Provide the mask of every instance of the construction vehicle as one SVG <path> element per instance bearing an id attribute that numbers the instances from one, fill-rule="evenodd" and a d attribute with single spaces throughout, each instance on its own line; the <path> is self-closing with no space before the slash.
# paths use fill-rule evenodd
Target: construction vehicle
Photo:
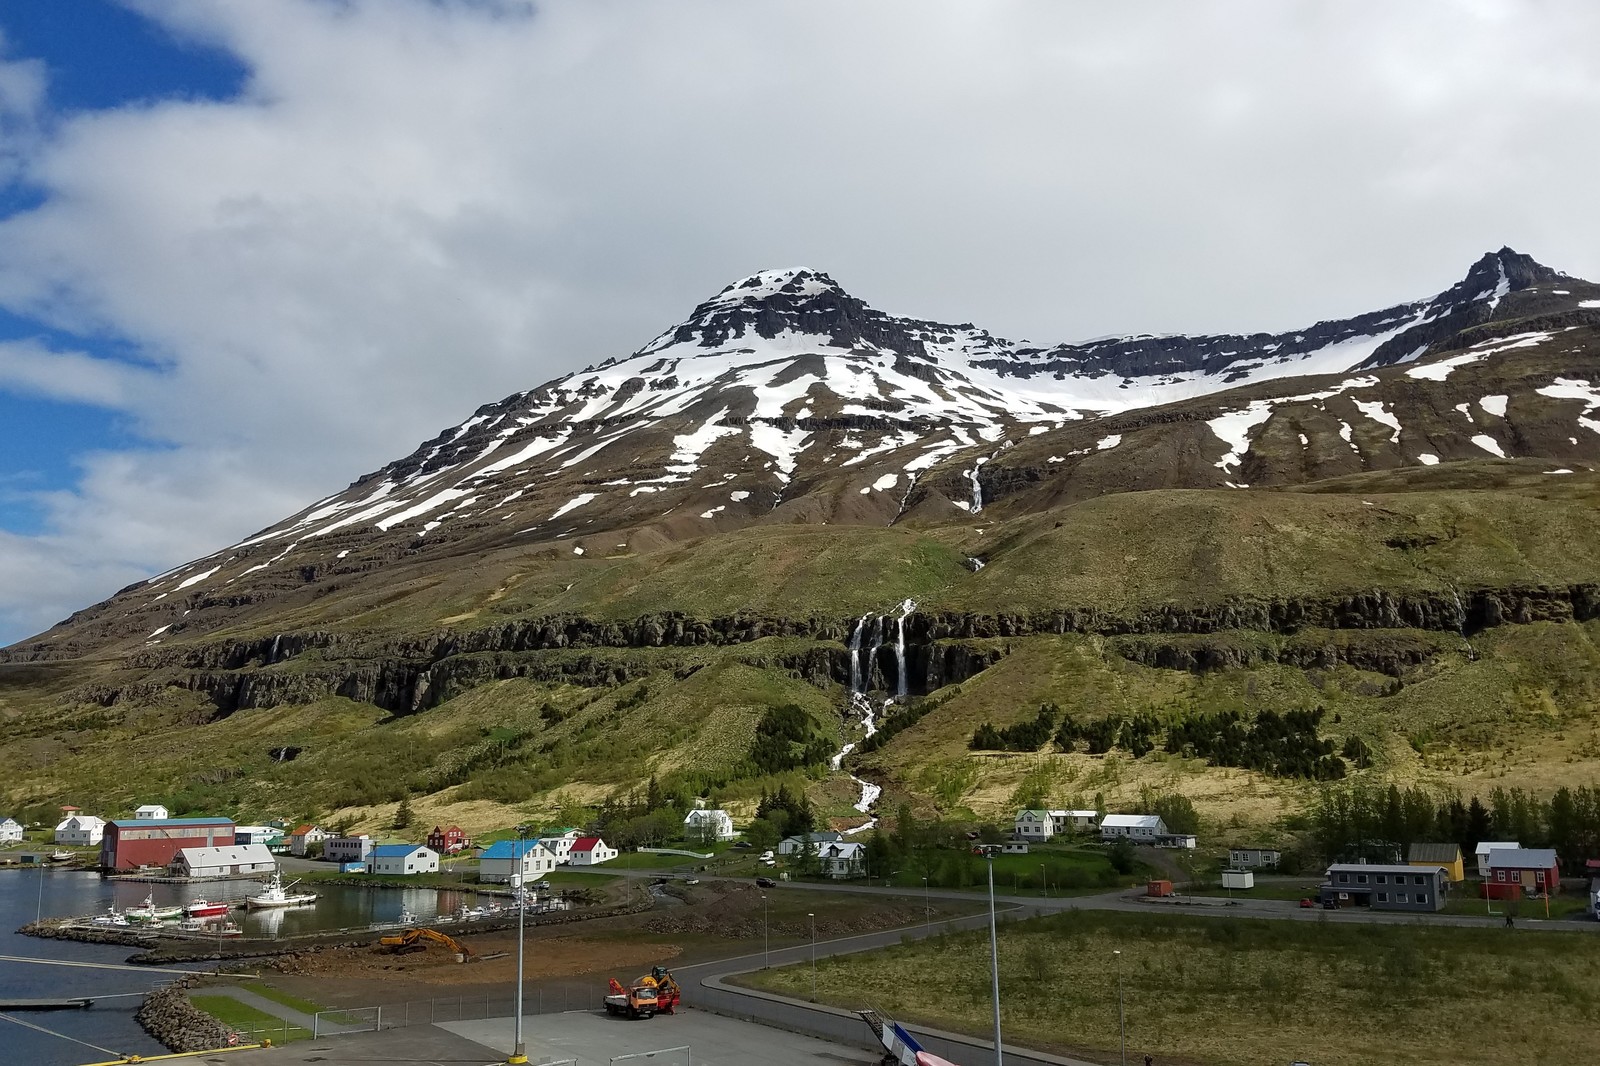
<path id="1" fill-rule="evenodd" d="M 624 1015 L 631 1019 L 652 1018 L 657 1011 L 658 1004 L 657 987 L 653 981 L 647 984 L 642 982 L 627 988 L 613 978 L 609 980 L 610 993 L 603 998 L 607 1014 Z"/>
<path id="2" fill-rule="evenodd" d="M 457 962 L 464 962 L 473 956 L 470 949 L 452 937 L 430 928 L 412 928 L 401 934 L 391 935 L 380 938 L 379 944 L 397 953 L 425 950 L 429 943 L 435 943 L 447 948 L 455 954 Z"/>
<path id="3" fill-rule="evenodd" d="M 660 966 L 655 966 L 650 974 L 640 979 L 640 984 L 653 983 L 657 990 L 657 1013 L 673 1014 L 681 998 L 681 989 L 667 968 Z"/>

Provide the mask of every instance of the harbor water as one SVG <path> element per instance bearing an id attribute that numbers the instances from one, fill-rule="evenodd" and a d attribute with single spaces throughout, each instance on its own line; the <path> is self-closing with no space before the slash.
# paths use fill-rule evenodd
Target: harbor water
<path id="1" fill-rule="evenodd" d="M 141 1030 L 133 1018 L 143 994 L 175 978 L 170 974 L 72 967 L 0 960 L 0 999 L 122 996 L 101 1000 L 88 1010 L 10 1013 L 0 1019 L 0 1064 L 21 1063 L 55 1066 L 101 1061 L 125 1054 L 151 1055 L 164 1050 Z M 183 904 L 198 898 L 233 901 L 261 892 L 261 882 L 252 880 L 182 884 L 159 884 L 104 880 L 96 873 L 55 869 L 0 870 L 0 955 L 57 961 L 121 964 L 138 949 L 125 946 L 94 945 L 24 936 L 15 930 L 39 917 L 87 916 L 138 907 L 150 896 L 157 907 Z M 485 901 L 473 892 L 445 889 L 385 889 L 315 884 L 305 887 L 319 896 L 315 906 L 268 910 L 231 910 L 230 917 L 247 938 L 280 939 L 302 934 L 396 923 L 406 910 L 423 923 Z M 40 1026 L 64 1035 L 49 1035 L 28 1027 Z"/>

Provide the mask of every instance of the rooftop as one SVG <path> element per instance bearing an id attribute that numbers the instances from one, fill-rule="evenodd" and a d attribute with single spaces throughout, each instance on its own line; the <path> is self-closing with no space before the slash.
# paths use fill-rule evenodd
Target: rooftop
<path id="1" fill-rule="evenodd" d="M 116 819 L 106 823 L 119 827 L 138 828 L 196 826 L 207 826 L 226 825 L 231 827 L 235 824 L 230 819 L 222 817 L 197 817 L 193 818 L 144 819 Z"/>

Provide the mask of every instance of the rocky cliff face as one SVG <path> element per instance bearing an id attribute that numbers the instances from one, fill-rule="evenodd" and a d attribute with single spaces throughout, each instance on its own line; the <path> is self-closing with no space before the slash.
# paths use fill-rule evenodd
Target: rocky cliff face
<path id="1" fill-rule="evenodd" d="M 1402 636 L 1354 644 L 1318 637 L 1265 649 L 1237 641 L 1204 637 L 1248 633 L 1296 636 L 1311 631 L 1392 631 L 1470 635 L 1497 625 L 1584 621 L 1600 617 L 1600 582 L 1584 584 L 1464 590 L 1461 594 L 1402 596 L 1378 590 L 1345 596 L 1156 609 L 1121 615 L 1090 607 L 1029 614 L 909 613 L 902 618 L 903 647 L 897 650 L 892 627 L 880 624 L 866 642 L 852 639 L 860 619 L 736 616 L 701 620 L 668 613 L 620 623 L 565 616 L 508 623 L 460 633 L 446 631 L 406 638 L 312 631 L 244 641 L 218 641 L 139 652 L 127 665 L 142 674 L 136 681 L 83 685 L 71 697 L 103 705 L 151 698 L 167 686 L 202 693 L 222 714 L 341 696 L 400 714 L 416 713 L 488 682 L 519 678 L 594 686 L 616 685 L 663 670 L 687 674 L 700 667 L 685 656 L 632 657 L 616 652 L 707 647 L 747 647 L 754 660 L 821 686 L 837 685 L 893 694 L 901 687 L 914 696 L 966 680 L 1004 657 L 1003 639 L 1072 632 L 1114 637 L 1164 635 L 1174 638 L 1117 643 L 1119 654 L 1148 666 L 1199 671 L 1271 661 L 1326 668 L 1343 663 L 1395 676 L 1437 652 L 1437 643 Z M 767 637 L 799 637 L 816 643 L 804 651 L 772 654 L 749 647 Z"/>

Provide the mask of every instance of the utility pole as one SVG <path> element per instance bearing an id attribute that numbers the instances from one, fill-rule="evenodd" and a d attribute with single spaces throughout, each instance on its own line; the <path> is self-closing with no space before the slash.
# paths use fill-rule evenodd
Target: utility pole
<path id="1" fill-rule="evenodd" d="M 526 884 L 526 864 L 524 850 L 524 839 L 529 826 L 519 825 L 515 828 L 516 836 L 513 869 L 513 878 L 518 889 L 517 904 L 518 909 L 517 964 L 515 1003 L 514 1050 L 507 1060 L 508 1066 L 521 1066 L 527 1062 L 523 1029 L 523 1008 Z"/>
<path id="2" fill-rule="evenodd" d="M 998 845 L 980 845 L 980 849 L 987 861 L 988 869 L 989 899 L 989 922 L 991 945 L 991 973 L 994 1043 L 994 1058 L 995 1066 L 1003 1066 L 1003 1060 L 997 941 L 993 862 L 995 854 L 1000 850 Z"/>
<path id="3" fill-rule="evenodd" d="M 764 952 L 764 967 L 770 968 L 770 942 L 768 932 L 769 927 L 768 922 L 768 897 L 763 893 L 761 898 L 763 903 L 763 930 Z"/>
<path id="4" fill-rule="evenodd" d="M 815 1002 L 817 997 L 816 972 L 816 933 L 814 912 L 808 912 L 811 930 L 811 953 L 812 1001 Z"/>
<path id="5" fill-rule="evenodd" d="M 1119 1045 L 1121 1066 L 1126 1066 L 1126 1036 L 1122 966 L 1120 958 L 1121 950 L 1114 950 L 1113 954 L 1116 961 L 1117 971 L 1119 1030 Z"/>

